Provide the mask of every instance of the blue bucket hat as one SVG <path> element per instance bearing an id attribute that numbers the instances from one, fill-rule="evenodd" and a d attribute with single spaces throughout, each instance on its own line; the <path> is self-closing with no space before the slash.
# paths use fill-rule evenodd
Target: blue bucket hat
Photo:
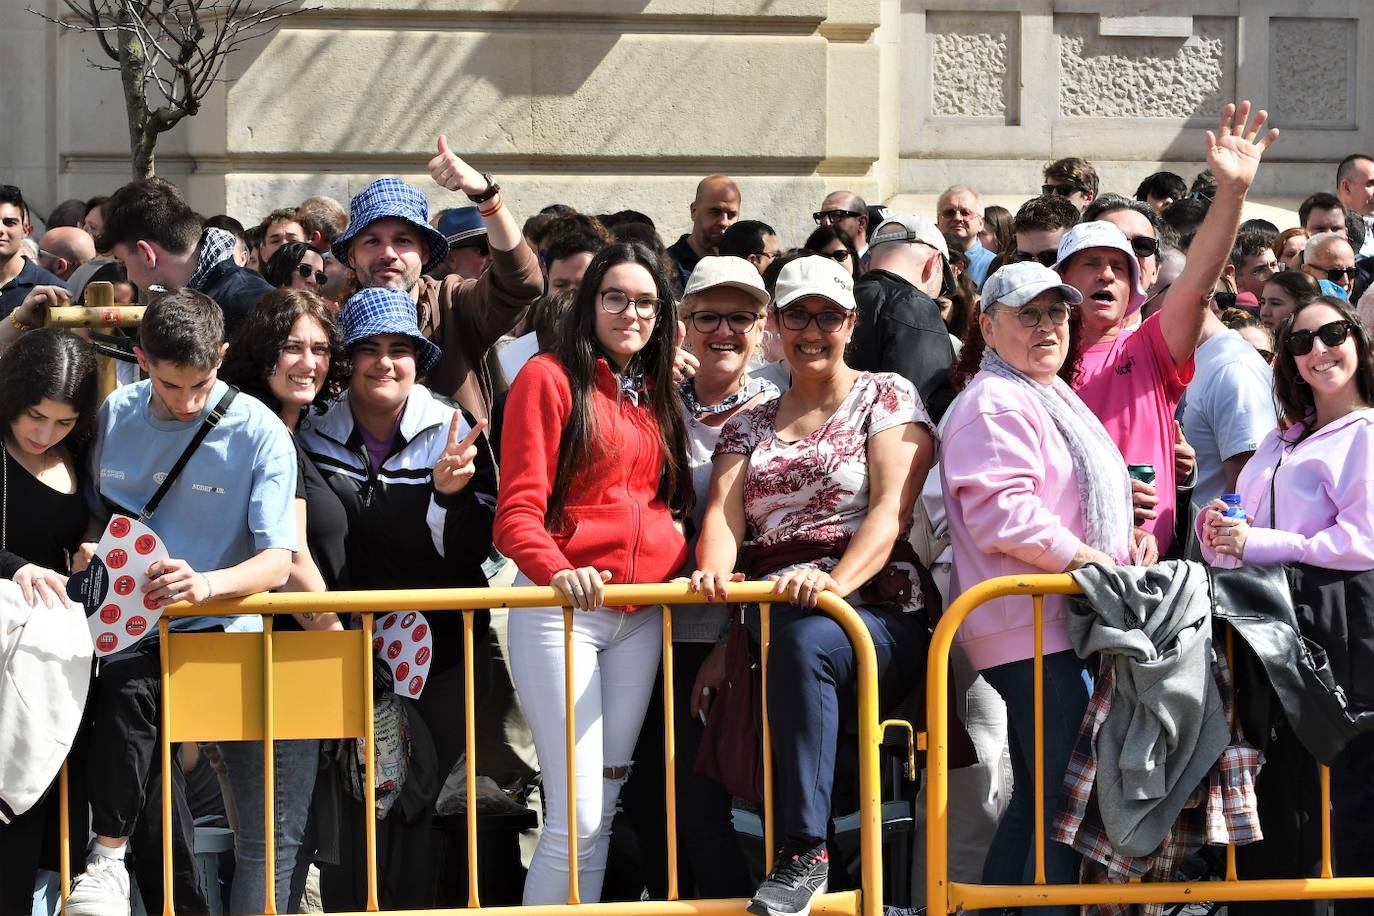
<path id="1" fill-rule="evenodd" d="M 428 244 L 429 253 L 421 271 L 429 271 L 443 261 L 449 250 L 448 238 L 429 224 L 428 202 L 421 192 L 398 178 L 380 178 L 367 185 L 350 203 L 350 217 L 348 226 L 331 245 L 333 256 L 346 266 L 353 266 L 348 258 L 348 247 L 352 239 L 374 221 L 388 217 L 400 218 L 414 225 Z"/>
<path id="2" fill-rule="evenodd" d="M 423 336 L 417 324 L 415 303 L 405 291 L 387 288 L 366 288 L 353 295 L 342 308 L 339 318 L 344 334 L 345 346 L 350 347 L 358 341 L 370 337 L 386 334 L 407 335 L 415 340 L 418 375 L 428 373 L 440 359 L 442 352 L 440 348 Z"/>

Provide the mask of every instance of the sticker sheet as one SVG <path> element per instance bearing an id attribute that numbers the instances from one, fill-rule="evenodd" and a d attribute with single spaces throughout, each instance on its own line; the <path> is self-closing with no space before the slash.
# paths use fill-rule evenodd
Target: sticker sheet
<path id="1" fill-rule="evenodd" d="M 149 581 L 147 570 L 152 562 L 169 558 L 169 554 L 163 542 L 151 529 L 137 520 L 123 515 L 113 515 L 102 536 L 95 556 L 86 570 L 71 577 L 68 582 L 68 596 L 84 606 L 97 657 L 104 657 L 128 648 L 156 630 L 162 611 L 155 600 L 145 599 L 142 589 Z"/>
<path id="2" fill-rule="evenodd" d="M 373 647 L 375 655 L 390 669 L 393 677 L 393 690 L 398 695 L 414 699 L 420 697 L 426 682 L 433 652 L 430 628 L 424 615 L 417 611 L 390 613 L 383 618 L 374 633 Z"/>

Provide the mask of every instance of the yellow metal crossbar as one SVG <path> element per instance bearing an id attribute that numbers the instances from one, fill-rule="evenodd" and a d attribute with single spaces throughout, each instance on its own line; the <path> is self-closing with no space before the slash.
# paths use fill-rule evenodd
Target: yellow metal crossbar
<path id="1" fill-rule="evenodd" d="M 365 740 L 365 811 L 375 811 L 373 742 L 372 641 L 375 614 L 406 610 L 462 613 L 465 675 L 464 718 L 468 786 L 476 784 L 473 613 L 483 609 L 561 607 L 564 596 L 552 588 L 523 587 L 265 594 L 238 600 L 169 606 L 159 622 L 162 699 L 161 762 L 170 772 L 172 744 L 184 741 L 264 741 L 267 862 L 265 913 L 272 913 L 274 740 L 360 737 Z M 477 879 L 478 838 L 476 805 L 467 805 L 469 895 L 467 912 L 536 916 L 575 913 L 579 916 L 632 916 L 743 913 L 744 900 L 680 900 L 677 874 L 672 683 L 672 606 L 705 603 L 684 584 L 607 586 L 606 605 L 664 606 L 664 740 L 667 802 L 669 901 L 578 904 L 576 830 L 569 831 L 569 904 L 553 906 L 481 907 Z M 859 615 L 842 599 L 824 593 L 817 609 L 837 621 L 853 645 L 857 662 L 860 806 L 861 890 L 824 894 L 813 905 L 813 913 L 881 916 L 882 867 L 877 664 L 871 639 Z M 325 612 L 360 614 L 362 629 L 339 632 L 273 632 L 271 615 Z M 265 615 L 262 633 L 180 633 L 169 631 L 169 621 L 188 616 Z M 574 686 L 571 651 L 566 655 L 566 739 L 569 825 L 576 825 Z M 763 673 L 766 679 L 773 582 L 731 584 L 731 600 L 761 605 Z M 163 779 L 164 913 L 173 913 L 171 779 Z M 774 847 L 771 748 L 765 705 L 764 729 L 765 809 L 762 819 L 770 866 Z M 378 912 L 375 817 L 366 817 L 367 912 Z M 565 645 L 569 646 L 574 610 L 565 606 Z"/>
<path id="2" fill-rule="evenodd" d="M 1136 882 L 1121 884 L 1047 885 L 1044 870 L 1045 839 L 1043 802 L 1045 779 L 1060 779 L 1063 774 L 1043 772 L 1043 596 L 1081 594 L 1069 575 L 1033 575 L 992 579 L 968 589 L 947 609 L 932 637 L 927 670 L 928 748 L 926 900 L 929 913 L 951 913 L 984 908 L 1163 903 L 1198 901 L 1314 900 L 1374 896 L 1374 877 L 1332 878 L 1328 768 L 1321 767 L 1322 846 L 1321 878 L 1236 880 L 1234 844 L 1228 847 L 1226 880 L 1199 882 Z M 1028 598 L 1034 617 L 1036 790 L 1035 883 L 1023 886 L 962 884 L 949 881 L 948 806 L 949 745 L 948 694 L 950 652 L 958 626 L 974 611 L 989 600 L 1017 596 Z"/>

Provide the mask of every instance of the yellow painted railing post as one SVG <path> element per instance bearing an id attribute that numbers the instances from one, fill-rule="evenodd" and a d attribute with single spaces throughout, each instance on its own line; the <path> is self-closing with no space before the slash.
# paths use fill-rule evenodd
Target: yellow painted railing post
<path id="1" fill-rule="evenodd" d="M 1044 705 L 1044 662 L 1043 651 L 1044 619 L 1043 596 L 1035 595 L 1033 599 L 1034 685 L 1035 791 L 1035 884 L 1040 885 L 1046 884 L 1045 863 L 1045 823 L 1046 813 L 1044 809 L 1045 788 Z"/>
<path id="2" fill-rule="evenodd" d="M 762 740 L 762 754 L 764 789 L 763 831 L 764 835 L 765 871 L 771 872 L 777 850 L 776 846 L 771 729 L 769 722 L 767 695 L 768 691 L 768 657 L 771 638 L 771 603 L 765 602 L 760 604 L 760 652 L 761 686 L 760 697 L 763 729 Z"/>
<path id="3" fill-rule="evenodd" d="M 362 652 L 364 707 L 364 750 L 365 754 L 364 777 L 364 814 L 367 881 L 367 910 L 374 913 L 380 909 L 378 893 L 376 821 L 376 799 L 375 708 L 373 698 L 373 660 L 374 614 L 366 611 L 362 615 L 364 636 Z"/>
<path id="4" fill-rule="evenodd" d="M 578 837 L 576 789 L 576 718 L 575 711 L 576 699 L 574 688 L 573 618 L 575 610 L 571 607 L 566 606 L 562 608 L 564 616 L 565 660 L 564 678 L 566 722 L 566 778 L 568 833 L 568 904 L 580 903 L 578 857 Z"/>
<path id="5" fill-rule="evenodd" d="M 667 896 L 669 900 L 679 900 L 679 883 L 677 853 L 677 804 L 675 770 L 676 761 L 674 719 L 674 667 L 671 605 L 664 605 L 662 609 L 663 651 L 663 679 L 664 754 L 666 814 Z"/>
<path id="6" fill-rule="evenodd" d="M 277 913 L 275 895 L 275 761 L 273 736 L 274 726 L 274 688 L 273 665 L 273 617 L 269 615 L 263 617 L 263 657 L 264 773 L 263 789 L 265 848 L 264 879 L 264 913 L 273 916 Z"/>
<path id="7" fill-rule="evenodd" d="M 171 747 L 171 709 L 169 625 L 168 618 L 165 613 L 158 621 L 159 635 L 161 721 L 159 740 L 162 773 L 161 785 L 162 805 L 163 889 L 164 896 L 163 907 L 164 916 L 172 916 L 173 912 L 172 776 Z"/>
<path id="8" fill-rule="evenodd" d="M 59 772 L 59 788 L 60 848 L 59 852 L 60 902 L 60 913 L 65 916 L 68 897 L 72 879 L 71 872 L 70 837 L 70 814 L 69 771 L 68 764 L 64 761 Z"/>
<path id="9" fill-rule="evenodd" d="M 462 610 L 464 661 L 464 717 L 467 796 L 466 817 L 468 881 L 468 909 L 480 908 L 478 865 L 477 802 L 476 770 L 475 685 L 474 671 L 472 662 L 474 649 L 473 622 L 474 610 Z"/>

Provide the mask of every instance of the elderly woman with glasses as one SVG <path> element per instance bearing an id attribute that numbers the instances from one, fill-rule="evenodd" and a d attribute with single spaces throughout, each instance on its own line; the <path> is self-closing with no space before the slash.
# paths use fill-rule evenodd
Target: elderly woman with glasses
<path id="1" fill-rule="evenodd" d="M 1133 532 L 1130 486 L 1124 460 L 1099 421 L 1058 374 L 1069 351 L 1069 317 L 1082 296 L 1048 268 L 1032 262 L 1002 266 L 983 286 L 979 324 L 985 344 L 980 370 L 953 402 L 945 419 L 940 469 L 954 559 L 951 591 L 954 595 L 987 579 L 1005 575 L 1065 572 L 1089 563 L 1154 562 L 1153 538 Z M 982 879 L 989 884 L 1029 884 L 1033 867 L 1035 737 L 1033 619 L 1030 599 L 1010 597 L 987 602 L 970 615 L 955 636 L 967 657 L 1006 702 L 1015 790 L 987 855 Z M 1044 600 L 1045 781 L 1046 875 L 1050 883 L 1077 883 L 1079 856 L 1072 848 L 1049 841 L 1049 830 L 1071 747 L 1089 698 L 1081 662 L 1070 647 L 1064 599 L 1051 596 Z"/>
<path id="2" fill-rule="evenodd" d="M 844 352 L 855 327 L 857 306 L 850 272 L 833 260 L 812 255 L 791 260 L 778 274 L 774 315 L 793 382 L 786 392 L 729 420 L 718 442 L 692 586 L 710 599 L 726 600 L 734 575 L 776 578 L 767 687 L 775 760 L 777 812 L 781 852 L 748 906 L 755 914 L 804 914 L 828 882 L 827 837 L 841 723 L 855 701 L 856 675 L 853 648 L 835 620 L 814 610 L 822 592 L 846 597 L 862 618 L 876 649 L 880 700 L 889 708 L 909 696 L 921 679 L 928 636 L 927 608 L 939 606 L 938 594 L 907 540 L 916 499 L 935 457 L 935 430 L 912 384 L 897 374 L 860 372 L 847 365 Z"/>

